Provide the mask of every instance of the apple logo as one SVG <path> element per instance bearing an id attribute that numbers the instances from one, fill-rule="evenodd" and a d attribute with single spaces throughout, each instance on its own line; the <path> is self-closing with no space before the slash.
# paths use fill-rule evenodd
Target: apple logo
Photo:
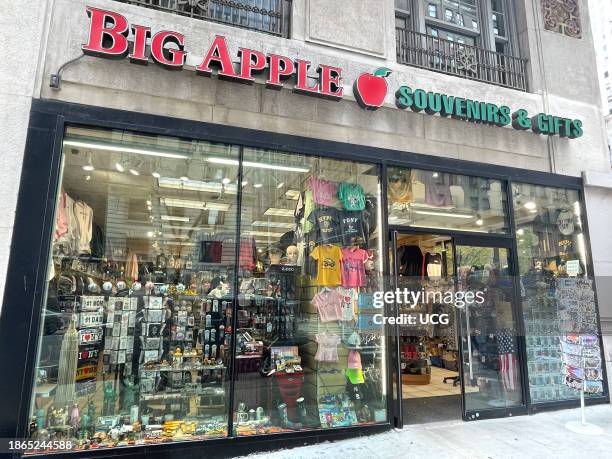
<path id="1" fill-rule="evenodd" d="M 390 69 L 382 67 L 377 69 L 373 74 L 365 73 L 360 74 L 353 85 L 354 94 L 359 105 L 363 108 L 369 110 L 375 110 L 382 106 L 388 90 L 388 86 L 385 78 L 389 76 L 392 72 Z"/>

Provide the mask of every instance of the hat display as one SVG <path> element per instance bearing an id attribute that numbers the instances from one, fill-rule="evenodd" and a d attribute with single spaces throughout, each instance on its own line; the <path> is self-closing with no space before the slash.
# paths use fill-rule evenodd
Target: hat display
<path id="1" fill-rule="evenodd" d="M 365 382 L 364 380 L 363 373 L 362 369 L 356 369 L 348 368 L 344 371 L 347 377 L 352 384 L 361 384 Z"/>
<path id="2" fill-rule="evenodd" d="M 359 352 L 357 351 L 351 350 L 348 354 L 348 368 L 351 369 L 357 369 L 361 370 L 362 368 L 361 357 Z"/>
<path id="3" fill-rule="evenodd" d="M 359 334 L 355 332 L 354 332 L 348 337 L 347 341 L 349 345 L 355 347 L 359 347 L 361 340 Z"/>

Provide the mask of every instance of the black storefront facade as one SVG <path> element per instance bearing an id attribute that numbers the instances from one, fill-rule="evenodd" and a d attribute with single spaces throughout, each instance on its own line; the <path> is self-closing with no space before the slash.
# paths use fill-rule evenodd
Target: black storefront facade
<path id="1" fill-rule="evenodd" d="M 21 185 L 15 232 L 4 301 L 3 319 L 1 325 L 2 349 L 13 349 L 11 353 L 3 353 L 4 367 L 12 369 L 2 379 L 2 393 L 15 395 L 6 398 L 2 418 L 3 437 L 29 438 L 28 432 L 36 422 L 36 410 L 30 406 L 30 400 L 37 404 L 40 393 L 35 393 L 32 383 L 40 375 L 37 362 L 41 336 L 38 330 L 45 330 L 44 315 L 49 259 L 49 247 L 53 245 L 53 232 L 58 192 L 61 183 L 62 155 L 67 156 L 65 141 L 70 137 L 71 129 L 96 129 L 104 131 L 136 133 L 140 135 L 165 136 L 188 140 L 237 145 L 235 164 L 239 165 L 235 179 L 239 183 L 244 183 L 249 161 L 247 149 L 261 149 L 267 152 L 282 152 L 291 155 L 315 155 L 320 158 L 365 163 L 371 166 L 380 185 L 380 231 L 384 236 L 380 240 L 379 261 L 383 275 L 379 289 L 390 289 L 397 278 L 394 274 L 398 268 L 393 253 L 397 246 L 398 235 L 406 233 L 417 234 L 432 233 L 446 235 L 453 240 L 453 252 L 460 251 L 459 246 L 502 248 L 507 251 L 507 277 L 519 271 L 521 262 L 519 258 L 520 240 L 524 234 L 513 221 L 517 203 L 510 198 L 505 206 L 507 234 L 495 234 L 436 226 L 428 228 L 417 225 L 396 224 L 389 214 L 394 212 L 389 202 L 389 177 L 399 169 L 413 169 L 472 177 L 477 176 L 502 183 L 504 193 L 510 196 L 518 195 L 513 188 L 517 183 L 537 187 L 569 190 L 579 196 L 580 212 L 583 216 L 581 179 L 577 178 L 413 154 L 231 127 L 59 102 L 41 100 L 34 103 L 32 111 Z M 240 406 L 243 391 L 254 383 L 247 380 L 241 389 L 240 384 L 248 372 L 238 358 L 243 352 L 232 346 L 227 357 L 229 372 L 225 380 L 229 385 L 226 404 L 226 430 L 217 438 L 172 442 L 127 442 L 130 434 L 123 432 L 116 437 L 113 448 L 103 447 L 78 452 L 89 455 L 127 454 L 196 455 L 205 454 L 236 455 L 238 451 L 246 453 L 257 450 L 275 448 L 293 445 L 374 433 L 402 424 L 402 414 L 401 389 L 402 348 L 397 335 L 401 335 L 400 329 L 388 325 L 386 334 L 381 334 L 383 364 L 379 368 L 386 373 L 382 378 L 384 397 L 379 400 L 385 403 L 377 405 L 378 413 L 370 413 L 354 420 L 351 426 L 334 425 L 306 426 L 306 422 L 297 426 L 298 416 L 297 412 L 290 413 L 290 424 L 283 424 L 282 415 L 264 410 L 270 424 L 281 423 L 277 431 L 240 433 L 239 427 L 242 421 L 237 412 L 256 407 L 250 404 L 244 408 Z M 535 413 L 540 410 L 578 406 L 577 392 L 568 397 L 558 391 L 549 398 L 534 392 L 534 382 L 542 386 L 550 385 L 553 381 L 529 378 L 534 372 L 543 371 L 532 363 L 536 358 L 532 352 L 537 348 L 546 348 L 547 342 L 529 340 L 537 335 L 548 335 L 547 331 L 534 330 L 533 316 L 525 315 L 530 295 L 525 276 L 514 277 L 510 288 L 516 293 L 510 301 L 516 336 L 516 350 L 518 403 L 511 402 L 502 407 L 491 404 L 488 409 L 478 406 L 471 408 L 463 386 L 467 384 L 467 359 L 459 358 L 460 383 L 462 388 L 462 417 L 467 420 Z M 239 301 L 233 301 L 228 319 L 233 330 L 241 331 L 239 310 L 247 308 Z M 587 398 L 587 403 L 605 403 L 609 401 L 604 373 L 603 393 Z M 309 418 L 316 418 L 317 408 L 321 411 L 323 393 L 317 393 L 318 399 L 307 408 Z M 230 293 L 222 298 L 233 296 L 232 291 L 239 292 L 243 277 L 228 279 Z M 243 215 L 248 196 L 238 192 L 235 200 Z M 251 225 L 242 223 L 239 217 L 233 230 L 242 235 Z M 348 347 L 350 353 L 359 348 L 365 369 L 367 349 L 363 344 L 354 348 Z M 579 275 L 593 279 L 590 262 L 586 259 L 586 273 Z M 119 422 L 127 421 L 129 414 L 117 408 Z M 134 415 L 142 427 L 141 439 L 146 431 L 141 413 Z M 240 259 L 240 244 L 236 244 L 234 262 Z M 60 376 L 49 370 L 47 383 Z M 80 422 L 87 408 L 79 402 Z M 130 295 L 143 299 L 145 295 L 130 289 Z M 158 292 L 160 297 L 170 297 L 178 292 Z M 96 376 L 93 385 L 100 384 L 107 378 Z M 91 439 L 100 430 L 99 426 L 91 428 Z M 114 289 L 106 297 L 115 295 L 117 279 L 113 279 Z M 161 416 L 159 420 L 164 424 L 174 419 Z M 584 216 L 581 222 L 585 235 L 587 222 Z M 393 305 L 386 315 L 397 315 Z M 302 356 L 302 366 L 309 365 L 307 357 Z M 256 378 L 270 378 L 258 371 Z M 70 310 L 74 314 L 83 314 L 82 309 Z M 82 396 L 81 400 L 91 400 L 91 394 Z M 293 369 L 299 373 L 305 370 L 301 366 Z M 104 410 L 104 405 L 97 402 L 96 408 Z M 163 372 L 163 363 L 154 368 Z M 98 170 L 97 157 L 94 153 L 94 164 Z M 85 160 L 91 165 L 91 153 Z M 261 353 L 256 353 L 258 359 L 264 360 Z M 309 369 L 316 374 L 321 368 Z M 264 366 L 263 362 L 257 365 L 257 370 Z M 101 359 L 95 365 L 105 365 Z M 71 438 L 70 434 L 56 438 Z M 65 418 L 68 423 L 70 414 L 66 413 Z M 173 353 L 163 348 L 162 353 Z M 50 414 L 45 412 L 45 423 Z M 153 408 L 149 415 L 155 417 Z M 479 221 L 487 218 L 479 215 Z M 64 325 L 64 334 L 69 326 Z M 228 340 L 231 345 L 237 340 Z"/>

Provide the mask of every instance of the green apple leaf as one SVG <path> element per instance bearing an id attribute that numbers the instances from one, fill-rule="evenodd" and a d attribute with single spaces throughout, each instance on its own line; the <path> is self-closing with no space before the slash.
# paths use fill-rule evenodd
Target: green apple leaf
<path id="1" fill-rule="evenodd" d="M 392 72 L 390 69 L 383 67 L 376 69 L 374 73 L 373 74 L 374 76 L 385 77 L 385 78 L 389 76 Z"/>

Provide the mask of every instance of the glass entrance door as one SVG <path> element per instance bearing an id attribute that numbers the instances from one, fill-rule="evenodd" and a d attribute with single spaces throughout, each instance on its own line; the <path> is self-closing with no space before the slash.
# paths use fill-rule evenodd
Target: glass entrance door
<path id="1" fill-rule="evenodd" d="M 518 330 L 515 311 L 515 297 L 516 287 L 509 243 L 502 241 L 498 244 L 471 238 L 455 238 L 456 290 L 456 306 L 459 318 L 461 364 L 464 419 L 468 420 L 509 415 L 524 409 L 524 401 L 521 370 L 519 363 L 519 347 Z"/>

